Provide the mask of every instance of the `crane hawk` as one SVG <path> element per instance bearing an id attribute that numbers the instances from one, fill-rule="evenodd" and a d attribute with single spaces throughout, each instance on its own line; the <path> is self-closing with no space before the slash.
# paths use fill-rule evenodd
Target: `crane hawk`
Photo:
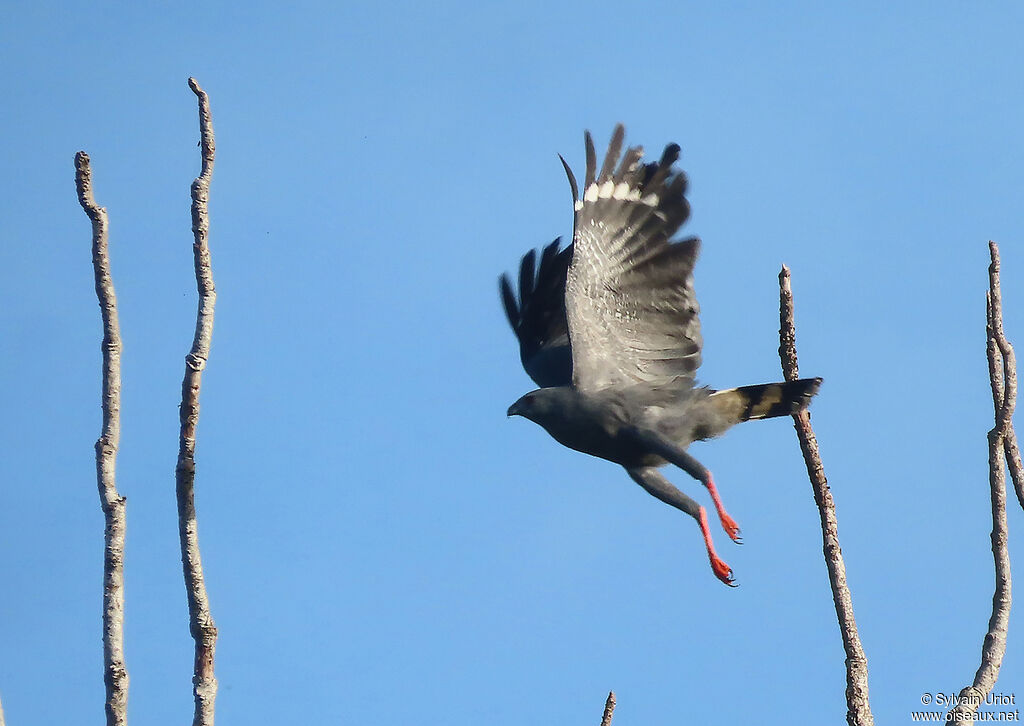
<path id="1" fill-rule="evenodd" d="M 715 552 L 704 508 L 669 482 L 657 469 L 671 462 L 707 487 L 722 525 L 731 539 L 740 543 L 739 528 L 725 510 L 710 472 L 685 450 L 691 442 L 719 436 L 738 422 L 791 414 L 807 406 L 823 380 L 816 378 L 719 390 L 698 386 L 694 376 L 701 362 L 702 341 L 692 275 L 700 243 L 697 238 L 671 239 L 689 216 L 685 175 L 674 167 L 681 147 L 668 144 L 658 162 L 642 164 L 642 147 L 630 147 L 622 154 L 624 127 L 618 125 L 599 171 L 591 133 L 585 132 L 586 174 L 582 197 L 569 165 L 562 159 L 573 196 L 575 213 L 572 243 L 560 251 L 558 238 L 537 254 L 533 249 L 522 258 L 517 295 L 507 274 L 500 277 L 500 291 L 507 317 L 518 339 L 523 367 L 540 388 L 519 398 L 507 411 L 538 423 L 564 446 L 620 464 L 648 493 L 692 516 L 699 524 L 714 574 L 725 584 L 735 585 L 732 570 Z"/>

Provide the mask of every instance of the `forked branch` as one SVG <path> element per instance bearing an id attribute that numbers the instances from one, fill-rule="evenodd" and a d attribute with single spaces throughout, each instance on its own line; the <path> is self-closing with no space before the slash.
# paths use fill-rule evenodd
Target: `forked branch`
<path id="1" fill-rule="evenodd" d="M 823 538 L 823 550 L 846 655 L 847 684 L 846 695 L 848 708 L 847 719 L 849 726 L 872 726 L 874 722 L 869 701 L 867 660 L 859 638 L 838 535 L 838 523 L 833 499 L 826 479 L 815 436 L 811 427 L 809 413 L 805 410 L 793 415 L 795 427 L 820 515 Z M 794 310 L 789 268 L 784 265 L 780 273 L 780 357 L 785 378 L 788 382 L 798 378 L 798 365 L 795 344 Z"/>
<path id="2" fill-rule="evenodd" d="M 119 495 L 114 481 L 120 429 L 120 370 L 121 348 L 116 297 L 111 274 L 108 246 L 108 220 L 106 210 L 96 204 L 93 195 L 89 155 L 80 151 L 75 155 L 76 187 L 80 204 L 92 223 L 92 255 L 96 292 L 101 312 L 103 329 L 102 352 L 102 432 L 95 445 L 97 480 L 102 510 L 105 517 L 103 614 L 102 631 L 104 654 L 105 711 L 107 726 L 124 726 L 127 719 L 127 702 L 129 679 L 125 664 L 123 644 L 124 594 L 123 568 L 126 527 L 125 498 Z"/>
<path id="3" fill-rule="evenodd" d="M 982 647 L 981 662 L 972 684 L 961 690 L 957 705 L 946 715 L 947 722 L 969 721 L 996 683 L 1005 652 L 1008 623 L 1012 597 L 1006 506 L 1006 468 L 1010 470 L 1016 491 L 1021 497 L 1021 462 L 1012 420 L 1016 402 L 1017 386 L 1015 355 L 1003 329 L 999 250 L 995 242 L 989 242 L 990 262 L 986 310 L 987 354 L 994 410 L 994 426 L 988 434 L 989 454 L 989 477 L 993 526 L 991 536 L 995 575 L 995 583 L 991 616 Z"/>
<path id="4" fill-rule="evenodd" d="M 196 431 L 199 414 L 199 397 L 202 373 L 209 356 L 216 296 L 212 275 L 208 238 L 208 200 L 215 153 L 213 130 L 208 97 L 193 77 L 188 84 L 198 98 L 202 159 L 201 172 L 191 185 L 194 264 L 199 296 L 195 334 L 191 350 L 187 355 L 180 410 L 180 426 L 179 453 L 176 468 L 176 489 L 180 543 L 190 622 L 190 631 L 195 643 L 195 654 L 193 684 L 195 704 L 193 726 L 213 726 L 217 683 L 214 672 L 214 661 L 217 630 L 211 614 L 201 563 L 194 496 Z"/>

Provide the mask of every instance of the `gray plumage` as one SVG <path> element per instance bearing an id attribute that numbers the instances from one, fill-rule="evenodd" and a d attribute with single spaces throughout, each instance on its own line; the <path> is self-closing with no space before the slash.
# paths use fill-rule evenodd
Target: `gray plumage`
<path id="1" fill-rule="evenodd" d="M 543 250 L 538 266 L 533 250 L 522 259 L 517 297 L 507 275 L 499 280 L 502 298 L 509 321 L 518 338 L 523 367 L 541 388 L 523 396 L 509 408 L 508 415 L 521 415 L 543 426 L 556 440 L 570 448 L 621 464 L 646 491 L 694 517 L 700 525 L 714 573 L 724 582 L 733 585 L 732 570 L 715 554 L 704 509 L 662 477 L 657 468 L 671 462 L 708 487 L 724 528 L 732 539 L 739 541 L 739 528 L 721 505 L 711 474 L 685 450 L 691 442 L 718 436 L 740 421 L 784 415 L 805 407 L 821 385 L 819 378 L 714 391 L 696 385 L 695 376 L 702 359 L 699 309 L 693 289 L 693 270 L 700 244 L 698 238 L 671 240 L 689 216 L 685 176 L 674 168 L 680 147 L 668 145 L 657 163 L 643 164 L 641 147 L 628 148 L 622 155 L 624 128 L 617 126 L 599 172 L 591 134 L 585 133 L 586 169 L 582 197 L 569 166 L 562 159 L 575 201 L 573 244 L 559 252 L 557 239 Z"/>
<path id="2" fill-rule="evenodd" d="M 588 132 L 585 137 L 588 153 L 587 186 L 575 217 L 572 261 L 568 270 L 565 304 L 572 343 L 573 386 L 580 390 L 593 390 L 613 385 L 645 381 L 659 381 L 680 376 L 692 379 L 700 363 L 701 336 L 698 315 L 699 309 L 692 288 L 692 272 L 700 242 L 695 237 L 676 242 L 669 241 L 689 215 L 689 206 L 685 198 L 686 180 L 682 173 L 671 173 L 680 148 L 671 144 L 653 170 L 640 164 L 642 148 L 628 149 L 617 171 L 613 171 L 625 133 L 621 125 L 617 128 L 600 174 L 593 182 L 593 142 Z"/>
<path id="3" fill-rule="evenodd" d="M 520 267 L 518 300 L 508 276 L 503 274 L 500 279 L 500 289 L 507 317 L 520 342 L 521 363 L 528 374 L 540 387 L 564 385 L 571 380 L 572 365 L 565 308 L 565 290 L 567 269 L 572 258 L 572 246 L 559 252 L 560 237 L 544 248 L 537 266 L 535 250 L 531 250 L 523 257 Z"/>

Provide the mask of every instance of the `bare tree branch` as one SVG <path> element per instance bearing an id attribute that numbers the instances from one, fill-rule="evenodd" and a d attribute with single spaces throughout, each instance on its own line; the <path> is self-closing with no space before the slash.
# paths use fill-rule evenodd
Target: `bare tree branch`
<path id="1" fill-rule="evenodd" d="M 1009 554 L 1007 544 L 1008 534 L 1006 510 L 1006 469 L 1008 463 L 1019 498 L 1021 464 L 1012 419 L 1016 403 L 1017 383 L 1014 351 L 1003 331 L 999 251 L 995 242 L 990 242 L 989 290 L 987 294 L 987 354 L 994 409 L 994 428 L 988 433 L 989 451 L 989 475 L 991 494 L 993 527 L 991 537 L 995 574 L 995 586 L 989 626 L 982 645 L 981 663 L 971 684 L 960 691 L 958 703 L 946 716 L 946 722 L 970 721 L 996 682 L 1005 652 L 1012 591 Z"/>
<path id="2" fill-rule="evenodd" d="M 127 721 L 127 702 L 129 679 L 125 664 L 123 645 L 124 589 L 123 573 L 126 526 L 126 500 L 117 491 L 115 479 L 116 461 L 120 430 L 120 369 L 121 345 L 115 292 L 111 275 L 108 246 L 108 222 L 106 210 L 96 204 L 93 196 L 89 155 L 80 151 L 75 155 L 76 187 L 80 204 L 92 223 L 92 253 L 96 292 L 103 322 L 102 433 L 95 445 L 97 480 L 102 510 L 105 516 L 103 619 L 104 677 L 106 692 L 105 710 L 107 726 L 124 726 Z"/>
<path id="3" fill-rule="evenodd" d="M 193 726 L 213 726 L 217 683 L 214 673 L 214 659 L 217 630 L 210 611 L 200 556 L 194 495 L 195 465 L 195 439 L 199 413 L 199 398 L 202 372 L 208 359 L 213 326 L 215 294 L 208 243 L 208 209 L 209 187 L 213 169 L 215 148 L 208 96 L 193 78 L 188 79 L 189 86 L 198 98 L 202 159 L 201 172 L 191 185 L 194 262 L 199 297 L 194 342 L 185 360 L 186 366 L 182 389 L 179 452 L 176 468 L 176 488 L 180 542 L 190 621 L 190 632 L 195 642 L 195 654 L 193 684 L 195 703 Z"/>
<path id="4" fill-rule="evenodd" d="M 5 721 L 2 703 L 0 703 L 0 726 L 5 726 Z"/>
<path id="5" fill-rule="evenodd" d="M 993 338 L 1003 363 L 1002 394 L 996 415 L 996 425 L 1002 429 L 1004 454 L 1018 500 L 1024 508 L 1024 468 L 1012 419 L 1015 410 L 1017 391 L 1016 363 L 1014 349 L 1007 339 L 1003 328 L 1000 277 L 1000 262 L 998 246 L 990 240 L 989 244 L 991 261 L 989 269 L 990 287 L 988 297 L 989 319 L 989 339 Z M 994 377 L 991 383 L 994 387 L 1000 384 Z M 988 354 L 991 362 L 992 353 Z M 993 388 L 994 397 L 997 391 Z"/>
<path id="6" fill-rule="evenodd" d="M 612 718 L 616 703 L 614 692 L 609 692 L 606 702 L 600 726 L 610 726 L 612 722 Z M 4 726 L 1 722 L 0 726 Z"/>
<path id="7" fill-rule="evenodd" d="M 838 523 L 833 499 L 825 475 L 816 440 L 807 410 L 793 414 L 794 423 L 820 515 L 823 538 L 823 549 L 846 656 L 847 682 L 846 695 L 848 707 L 847 721 L 850 726 L 872 726 L 874 722 L 869 702 L 867 659 L 860 641 L 854 615 L 852 597 L 847 584 L 845 567 L 838 536 Z M 798 378 L 798 365 L 796 352 L 793 301 L 789 268 L 784 265 L 780 273 L 780 357 L 785 378 L 788 382 Z"/>

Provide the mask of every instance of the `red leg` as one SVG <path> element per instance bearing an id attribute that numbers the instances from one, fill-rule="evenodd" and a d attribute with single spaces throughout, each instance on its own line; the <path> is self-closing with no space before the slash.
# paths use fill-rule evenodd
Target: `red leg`
<path id="1" fill-rule="evenodd" d="M 708 471 L 706 485 L 710 493 L 722 526 L 728 535 L 733 541 L 741 544 L 740 529 L 738 525 L 726 511 L 722 503 L 710 471 Z"/>
<path id="2" fill-rule="evenodd" d="M 726 512 L 719 496 L 710 471 L 686 451 L 658 434 L 650 432 L 643 432 L 639 439 L 642 443 L 650 447 L 652 451 L 663 457 L 669 462 L 679 467 L 706 486 L 710 493 L 723 528 L 734 542 L 740 543 L 740 530 L 736 522 Z"/>
<path id="3" fill-rule="evenodd" d="M 702 507 L 699 508 L 699 523 L 707 550 L 712 570 L 717 578 L 724 583 L 732 587 L 737 586 L 733 577 L 732 569 L 723 561 L 719 558 L 715 552 L 707 519 L 706 510 Z"/>
<path id="4" fill-rule="evenodd" d="M 670 483 L 653 466 L 648 468 L 626 469 L 630 476 L 648 492 L 662 501 L 684 512 L 696 520 L 701 530 L 713 572 L 717 578 L 727 585 L 735 586 L 731 568 L 717 556 L 715 552 L 705 509 Z M 706 470 L 701 467 L 699 476 L 693 475 L 704 483 L 705 478 L 710 479 Z M 733 527 L 738 530 L 733 522 Z M 715 496 L 717 503 L 717 492 Z"/>

